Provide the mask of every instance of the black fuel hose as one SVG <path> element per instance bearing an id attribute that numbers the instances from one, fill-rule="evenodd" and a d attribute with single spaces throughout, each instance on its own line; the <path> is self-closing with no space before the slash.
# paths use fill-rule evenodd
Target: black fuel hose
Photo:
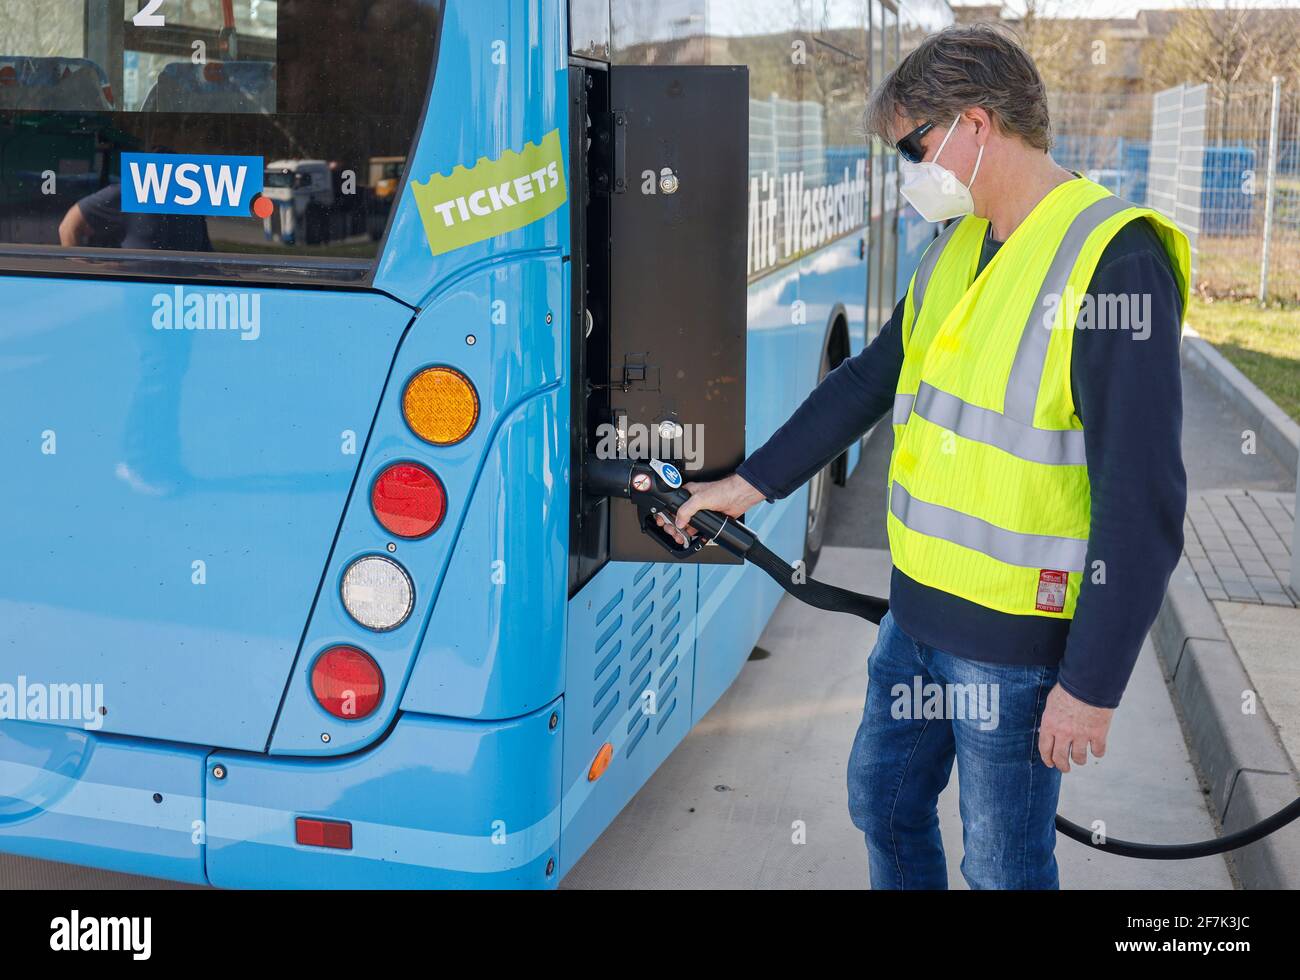
<path id="1" fill-rule="evenodd" d="M 663 463 L 636 463 L 629 461 L 589 462 L 587 478 L 599 494 L 631 498 L 643 515 L 642 527 L 677 558 L 686 557 L 712 543 L 757 566 L 794 598 L 823 610 L 848 613 L 878 625 L 889 607 L 887 599 L 863 594 L 808 578 L 799 566 L 792 566 L 760 542 L 757 536 L 740 521 L 706 510 L 697 511 L 689 522 L 699 534 L 683 549 L 652 520 L 657 512 L 673 513 L 691 495 L 680 487 L 680 475 L 669 465 L 667 475 L 677 477 L 677 483 L 665 482 Z M 1252 844 L 1300 818 L 1300 797 L 1277 812 L 1253 825 L 1219 838 L 1184 844 L 1150 844 L 1105 837 L 1095 840 L 1093 833 L 1057 814 L 1054 822 L 1058 832 L 1086 846 L 1123 857 L 1148 860 L 1182 860 L 1212 856 Z"/>
<path id="2" fill-rule="evenodd" d="M 1237 849 L 1256 842 L 1300 817 L 1300 797 L 1280 810 L 1254 825 L 1224 836 L 1194 843 L 1162 845 L 1133 842 L 1106 837 L 1102 843 L 1095 842 L 1089 831 L 1057 814 L 1055 821 L 1057 831 L 1082 844 L 1120 856 L 1151 860 L 1180 860 L 1210 856 Z"/>
<path id="3" fill-rule="evenodd" d="M 822 610 L 851 613 L 878 625 L 889 608 L 888 600 L 854 592 L 809 578 L 800 580 L 796 570 L 756 539 L 743 556 L 779 583 L 791 596 Z"/>

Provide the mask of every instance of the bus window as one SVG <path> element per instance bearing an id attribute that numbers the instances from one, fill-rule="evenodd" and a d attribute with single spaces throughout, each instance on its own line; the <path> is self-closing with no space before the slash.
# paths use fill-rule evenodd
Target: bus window
<path id="1" fill-rule="evenodd" d="M 745 0 L 685 0 L 672 4 L 647 4 L 632 0 L 613 0 L 611 7 L 612 62 L 616 65 L 725 64 L 744 63 L 750 68 L 750 143 L 749 170 L 752 214 L 748 274 L 753 281 L 847 235 L 860 236 L 866 213 L 867 153 L 861 119 L 865 104 L 868 63 L 864 0 L 819 0 L 812 17 L 802 4 L 755 5 Z"/>
<path id="2" fill-rule="evenodd" d="M 305 266 L 337 266 L 349 281 L 369 271 L 403 178 L 434 66 L 443 0 L 170 0 L 47 0 L 39 4 L 0 1 L 0 269 L 7 253 L 46 256 L 75 248 L 79 259 L 110 249 L 261 255 L 273 278 L 295 278 Z M 277 273 L 275 255 L 293 259 Z"/>
<path id="3" fill-rule="evenodd" d="M 126 10 L 124 25 L 124 78 L 123 105 L 126 110 L 204 112 L 274 112 L 277 22 L 277 3 L 273 0 L 218 3 L 211 0 L 177 0 L 169 9 L 166 3 L 157 6 L 157 12 L 147 14 L 148 3 L 140 10 Z M 184 51 L 184 39 L 188 40 L 190 51 Z M 220 71 L 211 69 L 212 63 L 220 64 Z"/>
<path id="4" fill-rule="evenodd" d="M 0 109 L 23 108 L 78 111 L 106 110 L 110 108 L 112 96 L 107 76 L 102 67 L 85 58 L 26 56 L 0 56 Z"/>
<path id="5" fill-rule="evenodd" d="M 571 50 L 573 54 L 605 61 L 610 59 L 610 13 L 609 0 L 570 0 L 569 11 Z"/>
<path id="6" fill-rule="evenodd" d="M 0 108 L 17 110 L 208 112 L 275 112 L 277 6 L 275 0 L 172 0 L 142 3 L 140 11 L 126 3 L 121 28 L 100 36 L 87 32 L 85 0 L 48 0 L 43 4 L 4 3 L 5 25 L 0 32 Z M 120 63 L 121 79 L 109 77 Z"/>

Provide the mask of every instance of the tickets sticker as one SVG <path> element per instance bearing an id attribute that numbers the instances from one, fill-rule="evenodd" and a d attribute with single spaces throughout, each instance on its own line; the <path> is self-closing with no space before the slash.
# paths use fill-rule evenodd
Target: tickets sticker
<path id="1" fill-rule="evenodd" d="M 438 255 L 521 228 L 554 212 L 568 200 L 559 129 L 554 129 L 537 144 L 529 142 L 520 153 L 509 149 L 496 159 L 482 158 L 471 167 L 458 166 L 448 175 L 435 174 L 424 182 L 412 181 L 412 189 L 433 255 Z"/>

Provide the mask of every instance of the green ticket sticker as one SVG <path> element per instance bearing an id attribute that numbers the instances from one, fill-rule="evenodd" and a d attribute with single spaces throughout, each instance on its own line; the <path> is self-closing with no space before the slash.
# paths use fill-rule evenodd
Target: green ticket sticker
<path id="1" fill-rule="evenodd" d="M 425 182 L 412 181 L 412 188 L 432 252 L 436 256 L 525 226 L 554 212 L 567 201 L 567 192 L 559 130 L 555 128 L 537 144 L 528 142 L 520 153 L 508 149 L 497 159 L 480 158 L 471 168 L 460 164 L 448 175 L 435 174 Z"/>

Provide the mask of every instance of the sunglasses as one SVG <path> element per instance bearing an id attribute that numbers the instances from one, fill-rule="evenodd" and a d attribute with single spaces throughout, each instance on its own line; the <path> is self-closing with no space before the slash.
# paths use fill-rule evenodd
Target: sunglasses
<path id="1" fill-rule="evenodd" d="M 902 158 L 914 164 L 922 162 L 926 152 L 921 143 L 922 138 L 933 128 L 933 123 L 927 122 L 917 127 L 898 140 L 895 147 Z"/>

